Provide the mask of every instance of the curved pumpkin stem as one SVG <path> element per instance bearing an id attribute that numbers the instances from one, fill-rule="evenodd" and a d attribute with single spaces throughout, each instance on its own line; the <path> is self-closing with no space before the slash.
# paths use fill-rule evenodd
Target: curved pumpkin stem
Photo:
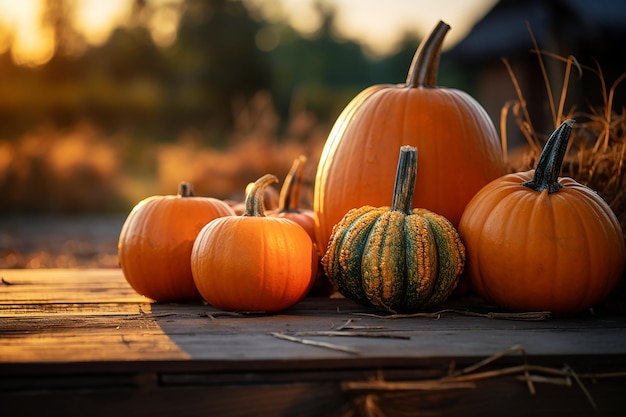
<path id="1" fill-rule="evenodd" d="M 444 39 L 447 33 L 450 29 L 449 25 L 440 20 L 428 37 L 421 42 L 413 58 L 408 74 L 406 85 L 411 88 L 426 87 L 435 87 L 437 82 L 437 76 L 440 57 Z"/>
<path id="2" fill-rule="evenodd" d="M 271 174 L 266 174 L 254 182 L 253 186 L 251 187 L 246 196 L 245 203 L 245 210 L 242 216 L 246 216 L 265 217 L 264 204 L 263 205 L 265 188 L 272 183 L 278 182 L 278 178 Z"/>
<path id="3" fill-rule="evenodd" d="M 300 192 L 304 165 L 308 159 L 304 155 L 300 155 L 297 159 L 295 159 L 289 172 L 285 178 L 284 183 L 280 191 L 279 200 L 279 212 L 283 212 L 298 211 L 298 204 L 300 196 Z"/>
<path id="4" fill-rule="evenodd" d="M 568 119 L 561 124 L 551 135 L 545 145 L 541 153 L 532 179 L 521 184 L 538 192 L 541 192 L 546 189 L 551 193 L 556 192 L 562 188 L 562 185 L 558 182 L 558 178 L 567 147 L 572 128 L 575 122 L 573 119 Z"/>
<path id="5" fill-rule="evenodd" d="M 183 181 L 179 183 L 178 188 L 178 196 L 183 197 L 190 197 L 194 196 L 194 192 L 192 184 Z"/>
<path id="6" fill-rule="evenodd" d="M 411 213 L 417 172 L 417 148 L 412 146 L 405 145 L 400 148 L 400 152 L 397 169 L 391 208 L 392 211 L 398 211 L 409 214 Z"/>

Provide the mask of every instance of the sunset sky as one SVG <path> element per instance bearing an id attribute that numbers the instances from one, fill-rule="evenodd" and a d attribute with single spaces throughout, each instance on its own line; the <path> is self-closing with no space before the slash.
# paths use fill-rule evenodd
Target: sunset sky
<path id="1" fill-rule="evenodd" d="M 42 5 L 45 0 L 0 0 L 0 19 L 3 31 L 9 31 L 9 33 L 1 33 L 0 42 L 0 52 L 4 52 L 13 38 L 12 55 L 17 64 L 37 64 L 46 62 L 52 53 L 54 46 L 48 33 L 43 32 L 40 27 Z M 77 15 L 75 19 L 78 29 L 82 31 L 89 42 L 96 44 L 104 42 L 110 33 L 111 29 L 127 15 L 132 1 L 128 0 L 77 0 Z"/>
<path id="2" fill-rule="evenodd" d="M 328 4 L 333 5 L 337 12 L 338 33 L 347 39 L 358 40 L 366 45 L 372 53 L 382 55 L 391 50 L 402 34 L 409 29 L 424 36 L 440 19 L 453 26 L 443 48 L 450 47 L 460 40 L 483 15 L 495 4 L 497 0 L 388 0 L 323 0 Z M 36 65 L 47 62 L 54 49 L 52 38 L 40 29 L 42 0 L 0 0 L 0 21 L 2 28 L 0 35 L 0 52 L 4 52 L 12 41 L 12 57 L 17 63 Z M 97 45 L 105 41 L 113 28 L 129 15 L 133 0 L 76 0 L 77 6 L 75 20 L 78 29 L 82 32 L 89 43 Z M 261 14 L 270 21 L 288 21 L 297 29 L 305 33 L 314 31 L 320 25 L 313 7 L 316 0 L 243 0 L 260 10 Z M 157 41 L 166 44 L 172 39 L 176 16 L 164 14 L 155 18 L 153 35 Z M 164 3 L 178 0 L 149 0 L 149 3 Z"/>
<path id="3" fill-rule="evenodd" d="M 340 34 L 351 40 L 358 40 L 367 45 L 375 53 L 384 55 L 398 41 L 400 36 L 407 30 L 414 31 L 422 35 L 428 34 L 438 21 L 442 20 L 451 25 L 452 29 L 446 38 L 444 49 L 451 47 L 462 39 L 477 21 L 483 17 L 497 2 L 497 0 L 332 0 L 324 0 L 328 4 L 333 5 L 337 10 L 336 20 Z M 248 3 L 264 7 L 268 20 L 286 19 L 297 29 L 304 32 L 314 31 L 319 24 L 319 20 L 315 18 L 314 5 L 318 0 L 243 0 Z"/>

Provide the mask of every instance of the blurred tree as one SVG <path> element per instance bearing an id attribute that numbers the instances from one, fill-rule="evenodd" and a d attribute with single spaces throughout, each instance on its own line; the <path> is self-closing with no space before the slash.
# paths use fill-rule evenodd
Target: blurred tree
<path id="1" fill-rule="evenodd" d="M 44 10 L 42 14 L 42 26 L 49 29 L 52 35 L 55 53 L 66 56 L 79 56 L 83 53 L 87 46 L 86 40 L 82 34 L 77 31 L 71 19 L 74 14 L 76 2 L 65 0 L 48 0 L 44 2 Z"/>
<path id="2" fill-rule="evenodd" d="M 403 83 L 406 81 L 408 70 L 421 40 L 421 36 L 417 33 L 413 31 L 406 31 L 403 35 L 397 47 L 396 52 L 386 58 L 374 63 L 374 76 L 378 83 Z"/>
<path id="3" fill-rule="evenodd" d="M 313 36 L 305 36 L 286 24 L 271 24 L 254 18 L 241 0 L 134 0 L 130 15 L 100 46 L 89 45 L 74 25 L 75 0 L 46 0 L 40 23 L 52 37 L 55 53 L 43 66 L 17 67 L 11 60 L 11 50 L 0 55 L 0 193 L 6 197 L 0 211 L 62 211 L 115 210 L 127 203 L 120 200 L 139 190 L 144 197 L 144 186 L 161 174 L 164 153 L 171 155 L 169 169 L 178 175 L 184 171 L 199 178 L 217 171 L 229 188 L 235 180 L 224 173 L 226 169 L 243 171 L 248 182 L 252 172 L 267 171 L 266 162 L 286 161 L 287 169 L 295 151 L 320 144 L 341 110 L 358 92 L 372 84 L 404 82 L 419 36 L 408 32 L 396 52 L 377 60 L 367 55 L 359 42 L 339 38 L 335 30 L 335 9 L 320 2 L 316 5 L 322 24 Z M 159 145 L 186 139 L 203 141 L 193 149 L 205 148 L 205 159 L 192 152 L 195 166 L 186 156 L 177 161 L 174 150 L 184 148 L 184 144 Z M 267 141 L 292 141 L 283 153 Z M 232 143 L 237 154 L 227 158 L 220 148 Z M 210 161 L 205 165 L 220 165 L 222 171 L 206 169 L 197 161 Z M 235 136 L 255 139 L 245 143 L 228 140 Z M 172 31 L 155 30 L 165 21 Z M 264 163 L 253 167 L 255 160 Z"/>
<path id="4" fill-rule="evenodd" d="M 349 100 L 362 89 L 372 84 L 403 82 L 418 41 L 416 34 L 407 33 L 397 52 L 384 59 L 374 60 L 365 53 L 361 43 L 339 39 L 335 31 L 335 8 L 322 2 L 316 3 L 322 24 L 314 36 L 304 36 L 287 25 L 272 25 L 253 18 L 243 2 L 234 0 L 176 0 L 164 1 L 134 0 L 132 11 L 127 21 L 115 29 L 103 45 L 90 47 L 71 19 L 77 4 L 71 0 L 47 0 L 40 22 L 52 32 L 56 53 L 46 64 L 36 68 L 17 67 L 10 62 L 10 52 L 0 55 L 0 116 L 5 121 L 0 127 L 0 135 L 14 137 L 44 122 L 63 127 L 85 119 L 109 133 L 123 131 L 138 140 L 174 140 L 183 129 L 196 128 L 211 146 L 221 146 L 233 125 L 233 103 L 247 103 L 258 91 L 270 91 L 284 123 L 298 111 L 312 112 L 321 123 L 331 123 Z M 154 17 L 165 11 L 176 16 L 176 37 L 168 44 L 155 44 Z M 259 34 L 269 29 L 277 40 L 272 48 L 260 49 L 257 43 Z"/>
<path id="5" fill-rule="evenodd" d="M 366 53 L 362 43 L 340 39 L 335 30 L 336 9 L 326 2 L 318 2 L 314 5 L 322 23 L 318 30 L 311 36 L 306 37 L 289 26 L 277 25 L 273 29 L 274 35 L 278 40 L 277 45 L 268 52 L 272 63 L 272 88 L 283 118 L 288 118 L 291 113 L 305 109 L 314 113 L 323 121 L 332 123 L 344 107 L 359 91 L 373 84 L 402 83 L 406 78 L 408 69 L 421 37 L 413 31 L 407 31 L 398 46 L 385 57 L 373 58 Z"/>
<path id="6" fill-rule="evenodd" d="M 228 0 L 185 0 L 183 13 L 179 26 L 177 39 L 173 46 L 165 51 L 168 64 L 176 76 L 170 87 L 174 95 L 172 103 L 176 103 L 178 111 L 173 110 L 185 121 L 202 127 L 223 130 L 232 127 L 232 102 L 234 98 L 248 99 L 257 91 L 270 88 L 270 64 L 256 46 L 254 40 L 255 34 L 261 27 L 261 23 L 254 21 L 242 3 Z"/>
<path id="7" fill-rule="evenodd" d="M 272 88 L 282 115 L 288 118 L 295 102 L 296 112 L 305 108 L 319 116 L 321 120 L 329 120 L 334 118 L 351 97 L 371 81 L 371 63 L 364 53 L 361 45 L 355 42 L 339 40 L 334 32 L 335 9 L 323 3 L 316 3 L 316 8 L 321 17 L 322 25 L 312 37 L 304 37 L 289 26 L 283 26 L 276 29 L 279 41 L 276 47 L 268 53 L 272 61 Z"/>

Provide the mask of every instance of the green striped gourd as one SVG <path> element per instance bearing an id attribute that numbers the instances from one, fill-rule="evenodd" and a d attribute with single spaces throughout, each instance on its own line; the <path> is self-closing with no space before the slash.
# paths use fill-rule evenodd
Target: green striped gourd
<path id="1" fill-rule="evenodd" d="M 389 311 L 408 311 L 432 307 L 446 300 L 455 288 L 465 263 L 465 249 L 454 226 L 445 217 L 422 208 L 411 209 L 417 172 L 417 148 L 410 146 L 401 146 L 391 207 L 364 206 L 352 209 L 334 226 L 322 263 L 328 277 L 343 295 L 359 303 Z"/>

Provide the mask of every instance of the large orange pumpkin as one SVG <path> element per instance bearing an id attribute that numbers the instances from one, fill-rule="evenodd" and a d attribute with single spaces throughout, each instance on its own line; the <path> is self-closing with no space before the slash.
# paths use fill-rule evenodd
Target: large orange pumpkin
<path id="1" fill-rule="evenodd" d="M 236 215 L 231 207 L 221 200 L 209 197 L 194 196 L 190 184 L 180 183 L 178 195 L 152 196 L 143 200 L 134 207 L 123 224 L 118 241 L 118 259 L 125 278 L 134 290 L 140 294 L 158 301 L 177 301 L 201 299 L 194 284 L 189 261 L 194 240 L 202 227 L 215 218 Z"/>
<path id="2" fill-rule="evenodd" d="M 484 186 L 468 204 L 460 222 L 459 231 L 467 252 L 467 269 L 475 291 L 490 302 L 514 310 L 527 311 L 538 310 L 564 314 L 573 314 L 593 306 L 609 294 L 619 281 L 626 262 L 626 252 L 623 233 L 620 224 L 609 206 L 596 192 L 568 177 L 558 177 L 574 120 L 567 120 L 555 131 L 546 143 L 535 170 L 505 175 Z"/>
<path id="3" fill-rule="evenodd" d="M 263 196 L 265 187 L 278 179 L 269 173 L 257 180 L 246 197 L 246 206 L 244 215 L 217 219 L 207 224 L 198 234 L 191 253 L 191 265 L 194 281 L 200 293 L 207 302 L 217 308 L 233 311 L 241 311 L 276 312 L 292 306 L 302 299 L 309 291 L 312 285 L 313 249 L 312 239 L 300 225 L 289 219 L 266 216 L 263 207 Z"/>
<path id="4" fill-rule="evenodd" d="M 468 94 L 458 90 L 436 86 L 437 71 L 441 49 L 445 35 L 450 27 L 441 21 L 419 47 L 413 60 L 406 85 L 377 85 L 364 90 L 351 101 L 336 120 L 323 149 L 317 170 L 314 193 L 314 209 L 316 216 L 316 240 L 321 249 L 326 247 L 332 228 L 348 210 L 366 205 L 379 206 L 390 205 L 388 192 L 394 185 L 394 168 L 397 162 L 397 150 L 403 145 L 416 146 L 420 151 L 420 172 L 415 186 L 417 191 L 412 206 L 425 208 L 444 216 L 456 226 L 467 203 L 482 186 L 505 173 L 499 137 L 485 110 Z"/>

